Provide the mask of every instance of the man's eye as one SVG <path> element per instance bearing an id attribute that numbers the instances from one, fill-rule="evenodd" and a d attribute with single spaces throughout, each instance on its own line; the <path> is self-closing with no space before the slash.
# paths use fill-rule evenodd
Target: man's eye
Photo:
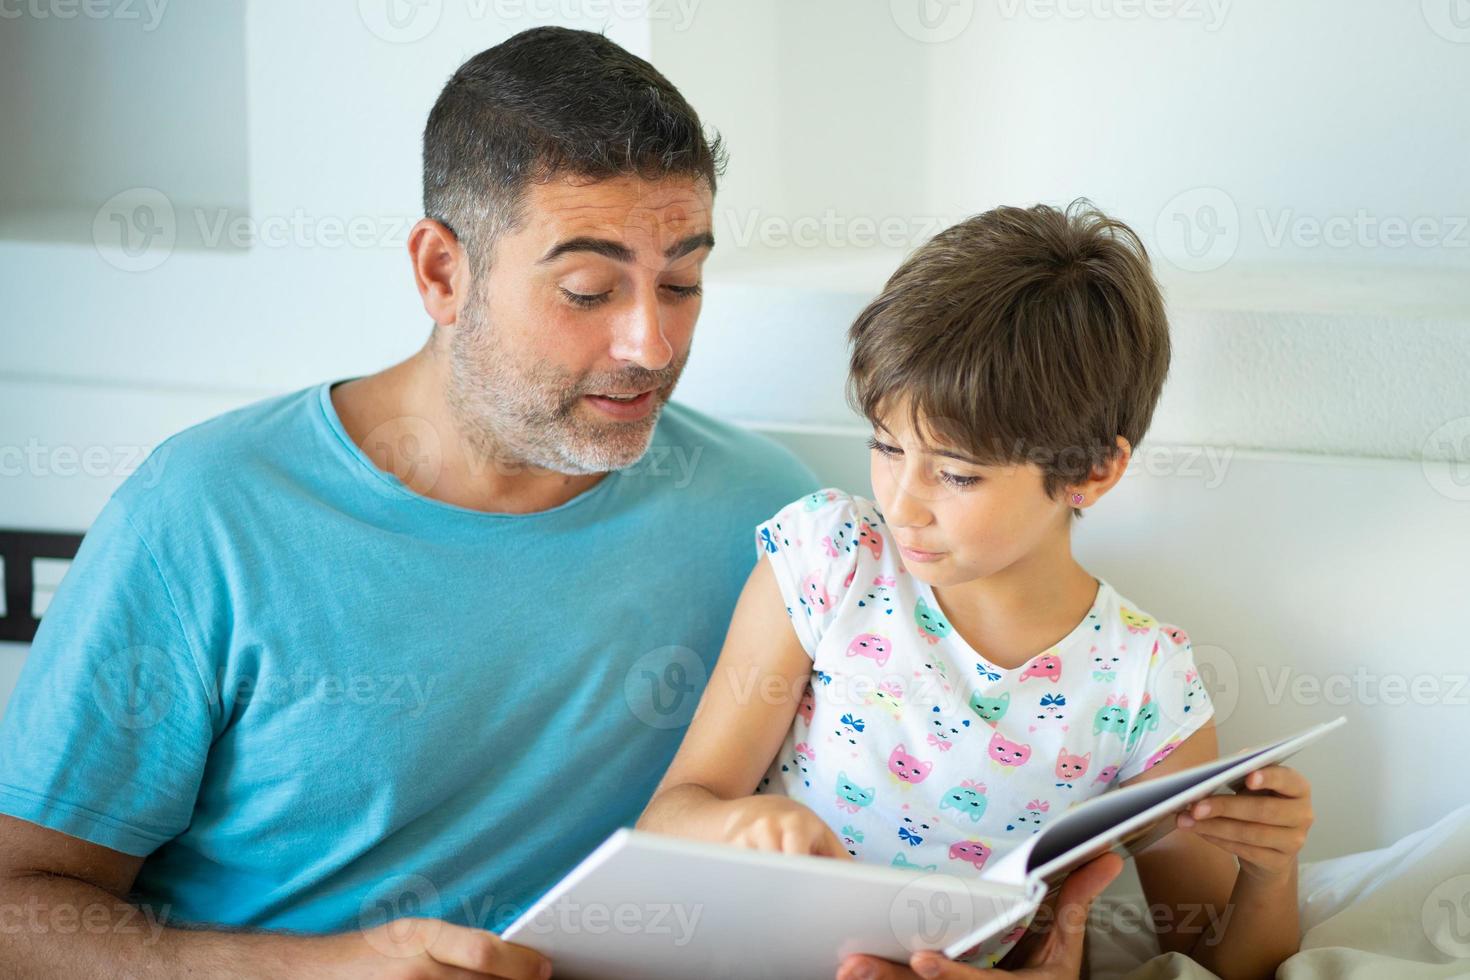
<path id="1" fill-rule="evenodd" d="M 876 451 L 886 456 L 896 456 L 901 455 L 901 451 L 896 447 L 883 443 L 879 442 L 874 438 L 870 437 L 867 441 L 868 448 L 873 451 Z"/>
<path id="2" fill-rule="evenodd" d="M 610 291 L 598 294 L 587 294 L 577 293 L 562 287 L 558 287 L 568 301 L 580 308 L 589 309 L 606 301 L 610 295 Z"/>
<path id="3" fill-rule="evenodd" d="M 702 294 L 702 284 L 697 283 L 690 285 L 677 285 L 669 284 L 663 287 L 680 300 L 696 297 Z"/>

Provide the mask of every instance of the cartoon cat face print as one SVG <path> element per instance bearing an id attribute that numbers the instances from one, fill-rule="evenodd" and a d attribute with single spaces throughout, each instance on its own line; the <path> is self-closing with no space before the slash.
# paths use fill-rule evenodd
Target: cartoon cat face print
<path id="1" fill-rule="evenodd" d="M 905 784 L 917 784 L 927 778 L 933 768 L 933 762 L 921 760 L 907 752 L 904 745 L 900 743 L 891 752 L 888 761 L 889 771 L 897 780 Z"/>
<path id="2" fill-rule="evenodd" d="M 863 633 L 856 636 L 847 647 L 846 655 L 850 658 L 862 657 L 872 660 L 878 667 L 885 667 L 889 661 L 892 651 L 892 643 L 890 639 L 880 634 L 872 633 Z"/>
<path id="3" fill-rule="evenodd" d="M 981 782 L 965 779 L 961 784 L 953 787 L 946 792 L 940 803 L 940 810 L 953 809 L 974 822 L 978 822 L 983 816 L 988 803 L 985 784 Z"/>
<path id="4" fill-rule="evenodd" d="M 935 644 L 953 632 L 952 626 L 937 607 L 930 607 L 922 597 L 916 601 L 914 616 L 920 638 L 931 644 Z"/>
<path id="5" fill-rule="evenodd" d="M 1064 747 L 1060 749 L 1054 772 L 1057 779 L 1056 787 L 1071 789 L 1087 771 L 1090 764 L 1091 752 L 1080 755 L 1069 753 Z"/>
<path id="6" fill-rule="evenodd" d="M 979 694 L 972 694 L 969 700 L 969 706 L 982 720 L 993 727 L 1003 718 L 1009 708 L 1010 700 L 1010 692 L 1006 691 L 996 698 L 985 697 Z"/>
<path id="7" fill-rule="evenodd" d="M 992 852 L 992 848 L 982 841 L 970 839 L 957 842 L 950 847 L 948 854 L 950 860 L 965 862 L 972 865 L 978 871 L 983 869 L 984 865 Z"/>
<path id="8" fill-rule="evenodd" d="M 997 732 L 992 734 L 988 748 L 988 753 L 992 761 L 1004 768 L 1011 769 L 1024 765 L 1030 757 L 1031 749 L 1029 745 L 1014 742 L 1003 737 Z"/>
<path id="9" fill-rule="evenodd" d="M 875 799 L 876 787 L 863 788 L 859 786 L 844 772 L 839 772 L 836 784 L 837 807 L 855 814 L 860 808 L 870 806 Z"/>

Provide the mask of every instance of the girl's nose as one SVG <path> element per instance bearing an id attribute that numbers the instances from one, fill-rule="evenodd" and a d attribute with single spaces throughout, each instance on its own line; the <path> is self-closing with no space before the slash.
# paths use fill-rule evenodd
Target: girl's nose
<path id="1" fill-rule="evenodd" d="M 895 481 L 894 495 L 884 516 L 888 523 L 901 527 L 922 527 L 932 522 L 932 515 L 922 497 L 910 492 L 910 482 L 918 477 L 912 476 L 905 476 Z"/>

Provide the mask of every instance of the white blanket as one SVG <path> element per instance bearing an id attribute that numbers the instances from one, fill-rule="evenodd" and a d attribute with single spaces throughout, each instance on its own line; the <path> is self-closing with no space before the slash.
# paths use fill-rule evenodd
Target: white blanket
<path id="1" fill-rule="evenodd" d="M 1470 977 L 1470 804 L 1385 848 L 1301 865 L 1301 916 L 1304 933 L 1300 952 L 1288 959 L 1277 973 L 1278 980 L 1333 978 L 1361 980 Z M 1144 915 L 1143 899 L 1103 897 L 1096 903 L 1090 925 L 1092 977 L 1108 980 L 1206 980 L 1216 975 L 1178 954 L 1161 954 Z"/>

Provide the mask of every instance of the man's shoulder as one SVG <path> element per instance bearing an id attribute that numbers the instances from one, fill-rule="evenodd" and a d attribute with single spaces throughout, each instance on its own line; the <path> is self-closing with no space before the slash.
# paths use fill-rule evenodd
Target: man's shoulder
<path id="1" fill-rule="evenodd" d="M 260 477 L 301 456 L 313 432 L 311 412 L 315 409 L 320 385 L 265 398 L 222 413 L 185 428 L 159 443 L 113 495 L 132 515 L 177 515 L 180 511 L 215 498 Z"/>
<path id="2" fill-rule="evenodd" d="M 661 454 L 677 457 L 666 462 L 683 467 L 691 480 L 710 481 L 726 487 L 739 486 L 767 489 L 777 495 L 787 494 L 782 503 L 817 487 L 817 479 L 810 468 L 789 449 L 763 433 L 719 419 L 676 401 L 665 405 L 646 460 Z"/>

